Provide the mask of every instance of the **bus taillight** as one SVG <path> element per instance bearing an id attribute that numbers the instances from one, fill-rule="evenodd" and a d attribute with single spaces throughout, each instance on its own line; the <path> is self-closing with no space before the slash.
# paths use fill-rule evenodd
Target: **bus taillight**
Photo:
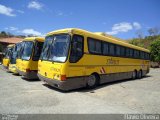
<path id="1" fill-rule="evenodd" d="M 60 78 L 60 80 L 65 81 L 66 79 L 66 75 L 61 75 Z"/>
<path id="2" fill-rule="evenodd" d="M 28 68 L 27 67 L 26 72 L 30 72 L 32 71 Z"/>

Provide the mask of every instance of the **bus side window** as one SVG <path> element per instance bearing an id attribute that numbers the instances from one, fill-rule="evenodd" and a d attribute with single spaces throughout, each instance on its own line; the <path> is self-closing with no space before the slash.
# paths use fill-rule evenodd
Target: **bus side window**
<path id="1" fill-rule="evenodd" d="M 80 60 L 83 55 L 83 52 L 85 51 L 83 51 L 84 37 L 79 35 L 73 35 L 72 42 L 71 41 L 71 46 L 70 61 L 72 63 L 74 63 Z"/>
<path id="2" fill-rule="evenodd" d="M 115 45 L 111 43 L 109 45 L 109 53 L 111 56 L 115 56 Z"/>
<path id="3" fill-rule="evenodd" d="M 106 42 L 105 41 L 102 45 L 103 53 L 103 55 L 108 55 L 109 53 L 109 44 Z"/>
<path id="4" fill-rule="evenodd" d="M 121 46 L 120 50 L 120 54 L 123 58 L 125 55 L 126 48 L 122 46 Z"/>
<path id="5" fill-rule="evenodd" d="M 117 45 L 116 46 L 116 56 L 120 56 L 120 52 L 121 46 Z"/>
<path id="6" fill-rule="evenodd" d="M 126 48 L 126 57 L 130 57 L 130 48 Z"/>

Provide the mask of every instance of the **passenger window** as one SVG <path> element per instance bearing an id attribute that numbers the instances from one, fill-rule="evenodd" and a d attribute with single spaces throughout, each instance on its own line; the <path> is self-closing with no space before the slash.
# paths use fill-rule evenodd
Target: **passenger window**
<path id="1" fill-rule="evenodd" d="M 108 55 L 109 53 L 109 44 L 107 43 L 103 43 L 103 55 Z"/>
<path id="2" fill-rule="evenodd" d="M 83 55 L 84 50 L 83 52 L 84 37 L 79 35 L 74 35 L 72 39 L 71 46 L 70 61 L 72 63 L 74 63 L 80 60 Z"/>
<path id="3" fill-rule="evenodd" d="M 109 44 L 109 54 L 111 55 L 115 55 L 115 45 L 113 44 Z"/>
<path id="4" fill-rule="evenodd" d="M 145 53 L 141 51 L 140 53 L 140 57 L 141 59 L 145 59 L 144 54 Z"/>
<path id="5" fill-rule="evenodd" d="M 134 58 L 139 58 L 139 51 L 138 50 L 134 50 Z"/>
<path id="6" fill-rule="evenodd" d="M 116 56 L 120 56 L 120 49 L 121 47 L 117 45 L 116 46 Z"/>
<path id="7" fill-rule="evenodd" d="M 101 45 L 101 41 L 96 40 L 91 38 L 88 39 L 88 44 L 89 52 L 93 54 L 101 54 L 102 52 Z"/>
<path id="8" fill-rule="evenodd" d="M 133 55 L 133 49 L 130 49 L 129 57 L 130 56 L 132 59 Z"/>
<path id="9" fill-rule="evenodd" d="M 125 55 L 125 47 L 121 47 L 120 50 L 120 54 L 123 58 Z"/>
<path id="10" fill-rule="evenodd" d="M 130 49 L 128 48 L 126 48 L 126 57 L 130 57 Z"/>
<path id="11" fill-rule="evenodd" d="M 150 54 L 148 53 L 144 53 L 144 59 L 149 60 L 150 60 Z"/>

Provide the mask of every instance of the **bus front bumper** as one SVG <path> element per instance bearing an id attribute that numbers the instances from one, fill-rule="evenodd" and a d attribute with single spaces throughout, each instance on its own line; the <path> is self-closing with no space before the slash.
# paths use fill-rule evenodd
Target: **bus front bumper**
<path id="1" fill-rule="evenodd" d="M 34 79 L 38 79 L 37 72 L 36 71 L 26 72 L 21 71 L 18 69 L 16 69 L 18 73 L 22 76 L 27 79 L 31 79 L 29 80 Z"/>
<path id="2" fill-rule="evenodd" d="M 9 67 L 9 71 L 13 73 L 14 74 L 18 74 L 17 70 L 15 65 L 10 65 Z"/>
<path id="3" fill-rule="evenodd" d="M 45 77 L 39 74 L 37 74 L 40 80 L 45 82 L 46 83 L 51 86 L 59 89 L 64 91 L 68 91 L 74 89 L 85 87 L 86 87 L 86 82 L 84 78 L 84 77 L 69 78 L 66 78 L 68 79 L 64 81 L 52 79 Z"/>

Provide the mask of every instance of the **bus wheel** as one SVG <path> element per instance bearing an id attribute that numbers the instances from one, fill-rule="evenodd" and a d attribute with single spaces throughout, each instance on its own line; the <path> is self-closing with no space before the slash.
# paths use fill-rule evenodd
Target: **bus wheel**
<path id="1" fill-rule="evenodd" d="M 142 73 L 141 69 L 138 73 L 138 79 L 141 79 L 142 77 Z"/>
<path id="2" fill-rule="evenodd" d="M 95 88 L 96 87 L 98 83 L 98 79 L 97 76 L 92 74 L 92 75 L 89 76 L 87 82 L 87 88 Z"/>
<path id="3" fill-rule="evenodd" d="M 132 78 L 133 80 L 137 78 L 137 73 L 138 72 L 134 71 L 132 73 Z"/>

